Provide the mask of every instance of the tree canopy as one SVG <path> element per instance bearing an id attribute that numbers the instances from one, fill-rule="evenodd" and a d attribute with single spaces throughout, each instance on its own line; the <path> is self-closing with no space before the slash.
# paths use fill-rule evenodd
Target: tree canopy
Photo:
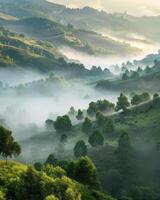
<path id="1" fill-rule="evenodd" d="M 11 131 L 4 128 L 5 127 L 0 126 L 0 155 L 5 158 L 7 162 L 7 158 L 10 157 L 16 156 L 20 155 L 21 151 L 21 147 L 20 146 L 14 139 L 12 135 L 12 132 Z"/>

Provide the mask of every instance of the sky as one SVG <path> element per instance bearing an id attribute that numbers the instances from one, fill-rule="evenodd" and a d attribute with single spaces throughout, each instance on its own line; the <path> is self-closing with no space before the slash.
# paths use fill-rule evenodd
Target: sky
<path id="1" fill-rule="evenodd" d="M 139 16 L 140 15 L 156 15 L 160 14 L 160 0 L 48 0 L 55 3 L 67 5 L 65 6 L 74 8 L 88 6 L 93 7 L 100 10 L 104 10 L 108 12 L 123 12 L 127 11 L 130 14 Z"/>

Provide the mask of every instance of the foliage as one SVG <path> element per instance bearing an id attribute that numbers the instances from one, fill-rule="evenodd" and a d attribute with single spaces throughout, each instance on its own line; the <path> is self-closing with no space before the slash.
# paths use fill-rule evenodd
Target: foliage
<path id="1" fill-rule="evenodd" d="M 117 104 L 115 109 L 117 110 L 115 111 L 123 110 L 125 112 L 130 105 L 130 104 L 127 97 L 123 94 L 121 93 L 119 97 L 118 98 Z"/>
<path id="2" fill-rule="evenodd" d="M 95 131 L 89 138 L 88 143 L 89 141 L 90 145 L 94 147 L 101 146 L 104 144 L 104 138 L 102 134 L 98 131 Z"/>
<path id="3" fill-rule="evenodd" d="M 107 100 L 99 100 L 96 102 L 92 102 L 90 103 L 88 108 L 87 111 L 88 115 L 92 117 L 96 115 L 97 112 L 102 112 L 104 113 L 112 111 L 114 108 L 114 104 L 110 102 Z"/>
<path id="4" fill-rule="evenodd" d="M 132 105 L 137 105 L 143 102 L 151 100 L 150 99 L 150 95 L 149 94 L 145 92 L 146 93 L 139 94 L 141 95 L 136 94 L 132 97 L 131 102 Z"/>
<path id="5" fill-rule="evenodd" d="M 50 195 L 46 197 L 45 200 L 60 200 L 58 198 L 53 195 Z"/>
<path id="6" fill-rule="evenodd" d="M 55 157 L 55 155 L 54 154 L 50 154 L 47 159 L 45 163 L 46 164 L 56 165 L 58 161 Z"/>
<path id="7" fill-rule="evenodd" d="M 16 156 L 20 155 L 21 151 L 21 147 L 20 146 L 14 139 L 12 135 L 12 132 L 11 131 L 4 128 L 5 127 L 0 126 L 0 154 L 1 156 L 6 158 L 7 160 L 7 157 L 12 157 L 13 155 Z"/>
<path id="8" fill-rule="evenodd" d="M 87 134 L 89 135 L 91 133 L 92 129 L 92 124 L 91 120 L 87 117 L 86 116 L 85 120 L 82 125 L 82 131 Z"/>
<path id="9" fill-rule="evenodd" d="M 41 164 L 43 163 L 37 162 L 34 164 L 34 166 L 37 171 L 41 171 L 43 165 Z"/>
<path id="10" fill-rule="evenodd" d="M 76 113 L 76 109 L 75 111 L 74 107 L 71 107 L 68 113 L 69 116 L 74 116 Z"/>
<path id="11" fill-rule="evenodd" d="M 45 122 L 45 126 L 48 130 L 52 130 L 54 127 L 54 121 L 49 119 L 48 118 Z"/>
<path id="12" fill-rule="evenodd" d="M 82 140 L 81 140 L 77 142 L 75 146 L 73 152 L 74 150 L 74 153 L 75 157 L 80 158 L 78 157 L 85 156 L 87 155 L 87 147 L 84 141 Z"/>
<path id="13" fill-rule="evenodd" d="M 133 167 L 134 169 L 133 162 L 132 163 L 134 154 L 130 141 L 130 139 L 127 133 L 125 132 L 123 132 L 120 137 L 118 144 L 118 147 L 116 151 L 117 165 L 118 169 L 121 174 L 123 178 L 123 180 L 122 184 L 126 185 L 124 186 L 126 187 L 128 183 L 129 184 L 131 179 L 134 178 L 133 175 Z"/>
<path id="14" fill-rule="evenodd" d="M 83 113 L 84 112 L 79 109 L 78 112 L 77 117 L 76 115 L 77 120 L 83 120 L 84 116 Z"/>
<path id="15" fill-rule="evenodd" d="M 57 132 L 60 133 L 69 132 L 71 130 L 72 126 L 72 124 L 70 118 L 69 119 L 68 115 L 63 115 L 65 116 L 60 117 L 62 116 L 57 117 L 56 121 L 54 122 L 54 126 Z"/>
<path id="16" fill-rule="evenodd" d="M 55 167 L 53 167 L 53 165 L 46 164 L 48 165 L 44 165 L 42 169 L 42 171 L 46 173 L 49 177 L 51 177 L 55 179 L 56 178 L 63 178 L 61 177 L 66 176 L 66 172 L 60 167 L 59 166 Z"/>
<path id="17" fill-rule="evenodd" d="M 111 119 L 107 119 L 105 126 L 105 127 L 104 131 L 106 135 L 111 136 L 115 129 L 114 121 Z"/>
<path id="18" fill-rule="evenodd" d="M 100 112 L 97 112 L 96 115 L 96 121 L 98 126 L 101 127 L 105 124 L 107 120 L 105 116 Z"/>
<path id="19" fill-rule="evenodd" d="M 80 159 L 76 161 L 72 161 L 69 165 L 68 168 L 67 173 L 70 177 L 83 184 L 86 185 L 90 186 L 92 188 L 99 188 L 99 181 L 97 173 L 97 170 L 94 164 L 90 158 L 86 156 L 85 157 L 81 157 Z"/>

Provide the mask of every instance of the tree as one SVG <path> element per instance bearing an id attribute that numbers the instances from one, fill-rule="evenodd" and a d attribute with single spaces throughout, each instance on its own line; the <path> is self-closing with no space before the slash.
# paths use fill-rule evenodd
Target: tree
<path id="1" fill-rule="evenodd" d="M 159 98 L 159 95 L 160 94 L 156 93 L 153 95 L 153 99 Z"/>
<path id="2" fill-rule="evenodd" d="M 160 97 L 158 93 L 155 93 L 153 96 L 153 103 L 156 104 L 160 101 Z"/>
<path id="3" fill-rule="evenodd" d="M 81 140 L 77 142 L 75 146 L 73 152 L 74 150 L 74 154 L 76 158 L 78 158 L 82 156 L 86 156 L 87 154 L 87 147 L 84 141 L 82 140 Z"/>
<path id="4" fill-rule="evenodd" d="M 85 156 L 86 157 L 81 157 L 77 162 L 75 166 L 76 166 L 75 169 L 75 179 L 80 182 L 86 185 L 88 185 L 94 188 L 100 187 L 99 186 L 99 182 L 97 174 L 97 170 L 91 159 L 89 157 Z"/>
<path id="5" fill-rule="evenodd" d="M 53 195 L 50 195 L 46 197 L 45 200 L 60 200 L 58 198 Z"/>
<path id="6" fill-rule="evenodd" d="M 48 118 L 45 122 L 45 126 L 48 130 L 52 130 L 54 127 L 54 121 L 49 119 Z"/>
<path id="7" fill-rule="evenodd" d="M 118 143 L 118 147 L 116 151 L 117 165 L 118 169 L 121 174 L 123 178 L 124 184 L 125 186 L 128 182 L 129 184 L 130 179 L 134 178 L 133 177 L 133 159 L 134 154 L 133 151 L 128 133 L 124 132 L 121 135 Z"/>
<path id="8" fill-rule="evenodd" d="M 41 164 L 43 163 L 37 162 L 34 164 L 34 168 L 38 171 L 41 171 L 43 165 Z"/>
<path id="9" fill-rule="evenodd" d="M 141 103 L 141 96 L 137 94 L 136 94 L 132 97 L 131 102 L 132 105 L 137 105 Z"/>
<path id="10" fill-rule="evenodd" d="M 91 102 L 89 105 L 89 108 L 87 110 L 88 115 L 92 117 L 97 113 L 97 104 L 95 102 Z"/>
<path id="11" fill-rule="evenodd" d="M 149 93 L 145 92 L 141 94 L 142 101 L 149 101 L 151 98 Z"/>
<path id="12" fill-rule="evenodd" d="M 106 121 L 106 117 L 100 112 L 97 112 L 96 117 L 96 121 L 98 126 L 100 127 L 104 125 Z"/>
<path id="13" fill-rule="evenodd" d="M 76 109 L 75 111 L 74 107 L 71 107 L 68 113 L 70 116 L 74 116 L 76 113 Z"/>
<path id="14" fill-rule="evenodd" d="M 65 116 L 60 117 L 62 116 L 57 117 L 56 122 L 55 120 L 54 126 L 56 130 L 58 133 L 62 133 L 70 131 L 72 127 L 72 124 L 70 118 L 69 119 L 68 115 L 63 115 Z"/>
<path id="15" fill-rule="evenodd" d="M 87 134 L 90 134 L 92 130 L 92 123 L 90 119 L 86 117 L 84 123 L 82 125 L 82 131 Z"/>
<path id="16" fill-rule="evenodd" d="M 50 177 L 55 179 L 56 178 L 63 178 L 61 177 L 66 176 L 66 174 L 65 170 L 58 166 L 57 167 L 53 167 L 53 165 L 47 164 L 48 165 L 44 165 L 42 169 L 43 173 L 44 172 Z"/>
<path id="17" fill-rule="evenodd" d="M 137 71 L 133 71 L 135 72 L 132 72 L 132 74 L 130 78 L 134 78 L 132 79 L 136 78 L 139 78 L 139 73 Z"/>
<path id="18" fill-rule="evenodd" d="M 76 115 L 77 120 L 83 120 L 84 116 L 82 111 L 79 109 L 78 112 L 77 117 Z"/>
<path id="19" fill-rule="evenodd" d="M 139 94 L 136 94 L 132 97 L 131 102 L 132 105 L 137 105 L 143 102 L 151 100 L 149 99 L 151 98 L 149 93 L 145 92 L 144 93 L 137 95 Z"/>
<path id="20" fill-rule="evenodd" d="M 89 141 L 90 145 L 94 147 L 101 146 L 104 144 L 104 138 L 102 134 L 98 131 L 95 131 L 89 138 L 88 143 Z"/>
<path id="21" fill-rule="evenodd" d="M 46 164 L 50 164 L 56 166 L 56 165 L 58 162 L 58 160 L 56 159 L 54 154 L 50 154 L 47 159 L 45 163 Z"/>
<path id="22" fill-rule="evenodd" d="M 130 105 L 130 104 L 127 97 L 123 94 L 121 93 L 119 98 L 118 96 L 118 99 L 116 107 L 116 111 L 123 110 L 125 112 Z"/>
<path id="23" fill-rule="evenodd" d="M 21 147 L 20 146 L 14 139 L 12 135 L 12 132 L 11 131 L 4 128 L 5 127 L 0 126 L 0 155 L 5 158 L 6 158 L 6 162 L 7 164 L 7 159 L 8 157 L 13 158 L 11 157 L 16 156 L 20 155 L 21 151 Z"/>
<path id="24" fill-rule="evenodd" d="M 110 135 L 114 132 L 115 128 L 114 123 L 112 119 L 108 119 L 105 125 L 105 133 L 109 134 Z"/>
<path id="25" fill-rule="evenodd" d="M 129 78 L 128 74 L 125 72 L 124 74 L 123 72 L 122 79 L 123 80 L 128 80 Z"/>

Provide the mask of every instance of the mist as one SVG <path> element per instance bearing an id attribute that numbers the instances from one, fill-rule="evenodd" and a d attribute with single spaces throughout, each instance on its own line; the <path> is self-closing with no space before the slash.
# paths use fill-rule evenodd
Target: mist
<path id="1" fill-rule="evenodd" d="M 139 55 L 134 55 L 122 57 L 118 56 L 101 56 L 89 55 L 64 46 L 60 48 L 61 53 L 63 54 L 70 59 L 74 60 L 75 62 L 82 63 L 86 68 L 91 69 L 93 65 L 94 66 L 99 66 L 103 69 L 107 68 L 111 70 L 114 73 L 119 73 L 112 69 L 113 64 L 114 66 L 118 65 L 120 68 L 122 64 L 123 63 L 128 61 L 132 62 L 135 60 L 140 60 L 142 59 L 149 54 L 155 53 L 159 50 L 159 46 L 157 43 L 155 46 L 153 42 L 152 44 L 148 42 L 139 38 L 135 38 L 131 40 L 129 37 L 128 40 L 129 40 L 131 45 L 139 48 L 143 50 Z M 109 36 L 104 33 L 102 33 L 106 36 Z"/>

